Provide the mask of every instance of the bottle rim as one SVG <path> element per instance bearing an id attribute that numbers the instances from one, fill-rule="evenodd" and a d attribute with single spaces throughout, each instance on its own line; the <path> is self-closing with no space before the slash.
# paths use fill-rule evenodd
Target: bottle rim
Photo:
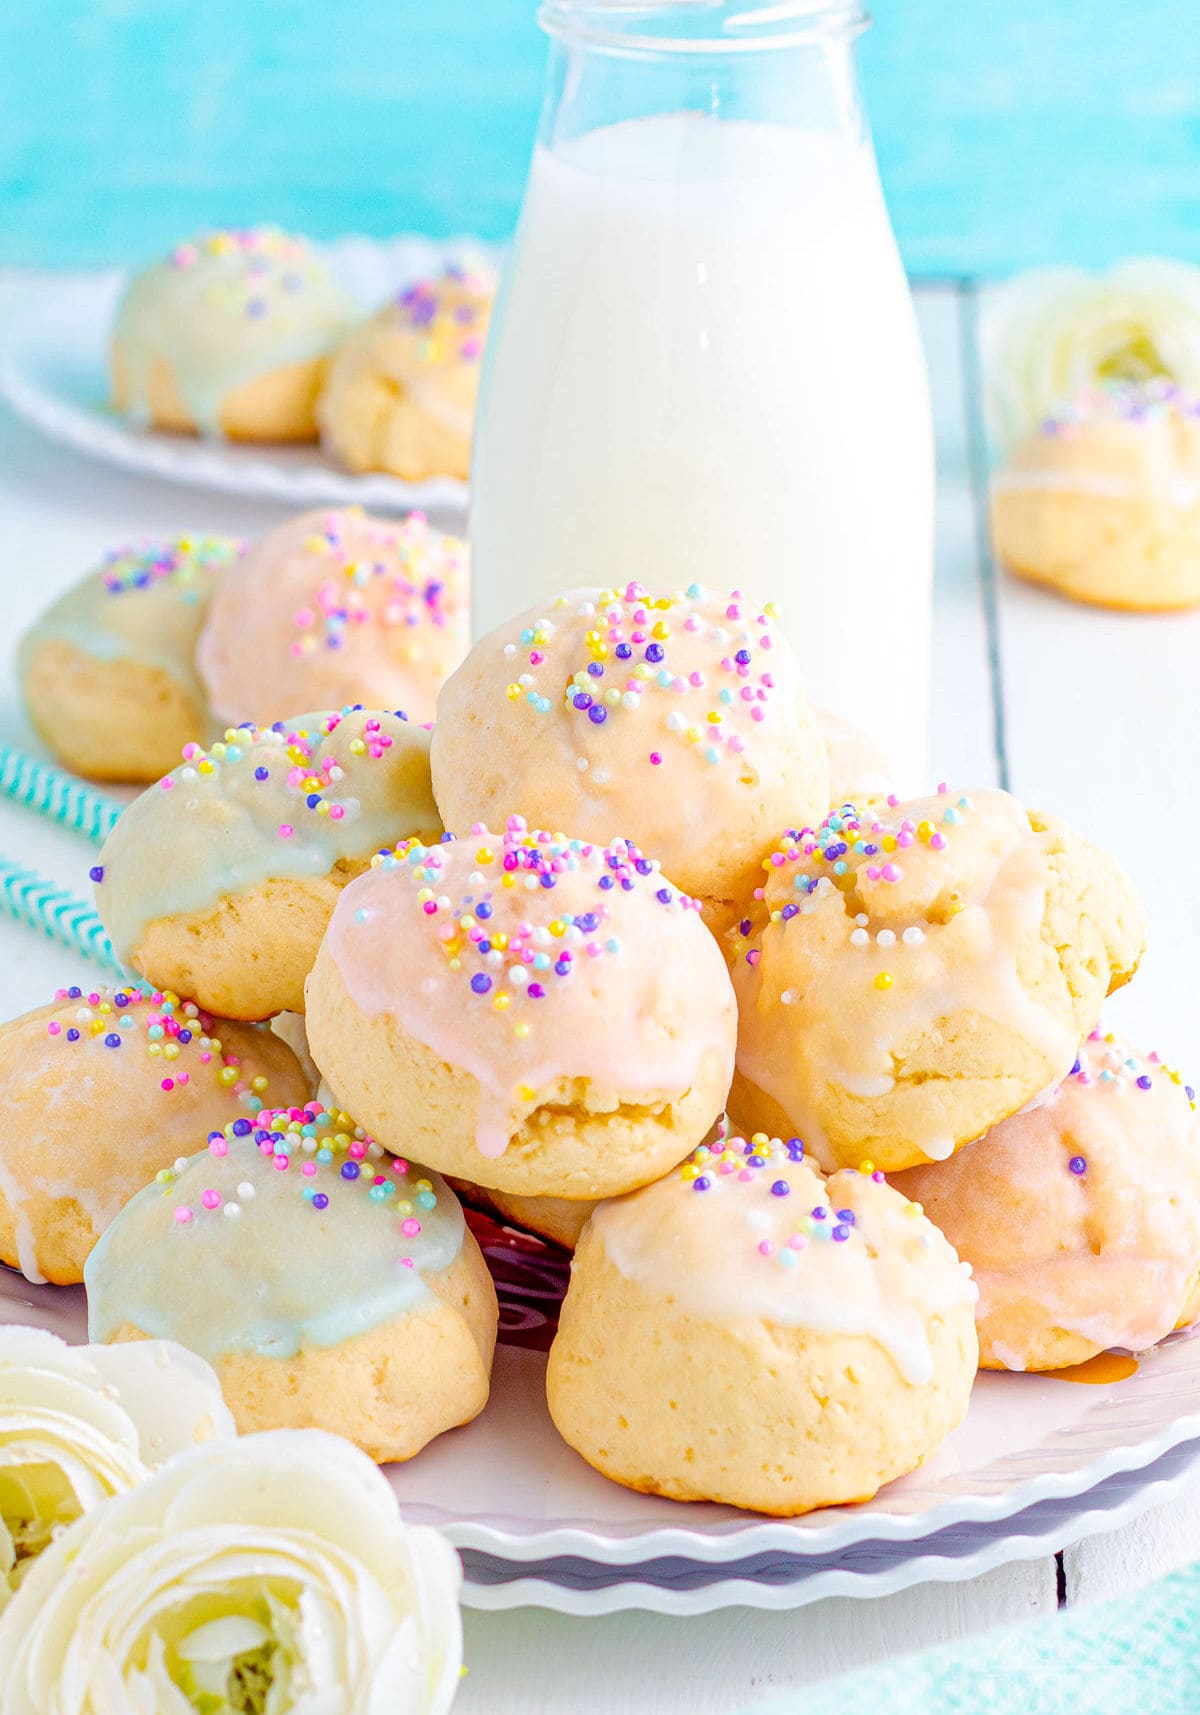
<path id="1" fill-rule="evenodd" d="M 637 57 L 684 54 L 728 55 L 815 44 L 855 36 L 868 26 L 871 16 L 862 0 L 542 0 L 537 19 L 544 32 L 566 42 Z"/>

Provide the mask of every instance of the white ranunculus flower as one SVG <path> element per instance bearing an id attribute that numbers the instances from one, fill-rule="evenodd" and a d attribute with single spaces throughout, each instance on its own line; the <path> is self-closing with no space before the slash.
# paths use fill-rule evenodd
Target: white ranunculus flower
<path id="1" fill-rule="evenodd" d="M 130 1490 L 175 1453 L 216 1437 L 232 1438 L 236 1432 L 213 1369 L 201 1359 L 171 1342 L 149 1341 L 115 1347 L 72 1347 L 46 1331 L 29 1327 L 0 1324 L 0 1608 L 57 1533 L 113 1495 Z"/>
<path id="2" fill-rule="evenodd" d="M 982 330 L 989 428 L 1002 452 L 1085 389 L 1113 382 L 1140 382 L 1164 376 L 1188 392 L 1200 393 L 1200 267 L 1165 259 L 1127 260 L 1100 274 L 1067 267 L 1037 270 L 1021 276 L 995 294 L 987 307 Z"/>
<path id="3" fill-rule="evenodd" d="M 451 1704 L 460 1676 L 459 1564 L 448 1542 L 432 1529 L 403 1525 L 394 1491 L 375 1465 L 348 1442 L 318 1430 L 280 1430 L 183 1453 L 139 1486 L 81 1519 L 40 1557 L 0 1621 L 0 1707 L 6 1715 L 441 1715 Z"/>

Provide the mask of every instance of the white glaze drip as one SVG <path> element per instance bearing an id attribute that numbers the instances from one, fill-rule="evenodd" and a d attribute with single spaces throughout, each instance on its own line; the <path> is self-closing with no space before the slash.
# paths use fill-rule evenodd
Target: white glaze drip
<path id="1" fill-rule="evenodd" d="M 655 1297 L 673 1300 L 698 1318 L 735 1322 L 752 1319 L 822 1335 L 872 1338 L 887 1351 L 903 1379 L 914 1388 L 928 1384 L 935 1373 L 928 1328 L 930 1320 L 975 1300 L 976 1290 L 947 1241 L 909 1202 L 885 1184 L 850 1170 L 825 1181 L 776 1140 L 753 1151 L 758 1168 L 742 1165 L 724 1173 L 718 1144 L 709 1154 L 699 1150 L 686 1167 L 633 1195 L 599 1204 L 590 1223 L 612 1265 Z M 748 1161 L 743 1140 L 733 1139 L 726 1160 Z M 838 1211 L 850 1211 L 851 1221 L 838 1221 Z M 698 1168 L 707 1186 L 696 1190 Z M 771 1188 L 786 1183 L 786 1196 Z"/>

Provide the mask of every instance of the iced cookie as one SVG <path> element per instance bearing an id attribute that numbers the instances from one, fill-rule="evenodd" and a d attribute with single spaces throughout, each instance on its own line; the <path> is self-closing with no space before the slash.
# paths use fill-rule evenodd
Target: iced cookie
<path id="1" fill-rule="evenodd" d="M 1014 573 L 1077 600 L 1106 607 L 1152 611 L 1200 604 L 1200 397 L 1185 395 L 1169 381 L 1089 390 L 1017 444 L 1007 464 L 992 478 L 991 523 L 996 556 Z"/>
<path id="2" fill-rule="evenodd" d="M 711 1500 L 784 1516 L 865 1498 L 922 1461 L 964 1417 L 976 1369 L 975 1289 L 950 1245 L 919 1210 L 875 1175 L 842 1170 L 826 1182 L 805 1162 L 801 1143 L 757 1136 L 699 1148 L 686 1164 L 654 1185 L 598 1207 L 580 1241 L 547 1372 L 549 1410 L 561 1435 L 603 1474 L 631 1488 L 683 1500 Z"/>
<path id="3" fill-rule="evenodd" d="M 825 1169 L 871 1161 L 888 1172 L 948 1156 L 1066 1075 L 1080 1039 L 1096 1023 L 1104 997 L 1131 977 L 1144 948 L 1144 916 L 1130 884 L 1108 856 L 1055 820 L 1032 814 L 1008 794 L 991 790 L 968 795 L 941 790 L 938 795 L 859 814 L 849 805 L 814 827 L 789 830 L 765 864 L 765 884 L 732 945 L 734 980 L 739 999 L 738 1073 L 729 1105 L 741 1125 L 799 1134 Z"/>
<path id="4" fill-rule="evenodd" d="M 422 513 L 413 513 L 401 521 L 383 520 L 351 508 L 304 513 L 274 528 L 252 544 L 214 600 L 197 650 L 197 665 L 215 715 L 223 724 L 251 720 L 266 725 L 296 709 L 359 702 L 374 707 L 402 708 L 414 722 L 432 721 L 438 687 L 465 655 L 468 645 L 469 575 L 466 543 L 431 527 Z"/>
<path id="5" fill-rule="evenodd" d="M 0 1026 L 0 1095 L 6 1118 L 0 1134 L 0 1261 L 21 1269 L 30 1280 L 68 1283 L 81 1281 L 86 1256 L 123 1205 L 155 1174 L 207 1129 L 260 1109 L 267 1102 L 302 1101 L 308 1095 L 304 1073 L 287 1045 L 267 1030 L 212 1017 L 194 1004 L 139 984 L 121 988 L 74 987 L 58 991 L 53 1002 Z"/>
<path id="6" fill-rule="evenodd" d="M 316 438 L 315 406 L 328 353 L 353 319 L 354 308 L 333 277 L 325 260 L 306 239 L 269 227 L 209 232 L 183 244 L 132 279 L 118 306 L 111 347 L 113 400 L 117 409 L 137 425 L 245 441 L 308 441 Z"/>
<path id="7" fill-rule="evenodd" d="M 318 1427 L 343 1435 L 380 1462 L 409 1458 L 435 1436 L 476 1416 L 486 1403 L 499 1312 L 490 1276 L 456 1199 L 436 1173 L 384 1153 L 345 1113 L 313 1104 L 270 1111 L 212 1132 L 206 1148 L 163 1172 L 130 1202 L 91 1256 L 86 1273 L 91 1340 L 101 1343 L 166 1336 L 209 1359 L 241 1433 L 280 1427 Z"/>
<path id="8" fill-rule="evenodd" d="M 170 768 L 185 743 L 206 737 L 208 723 L 204 693 L 194 667 L 195 644 L 214 593 L 240 555 L 242 544 L 227 537 L 194 537 L 113 550 L 99 567 L 57 600 L 24 635 L 19 646 L 18 671 L 31 722 L 65 766 L 92 779 L 140 782 L 156 780 Z"/>
<path id="9" fill-rule="evenodd" d="M 630 838 L 719 919 L 723 907 L 753 886 L 782 819 L 817 819 L 829 805 L 824 743 L 814 714 L 801 693 L 795 657 L 774 616 L 745 601 L 691 585 L 686 592 L 654 595 L 635 582 L 618 591 L 576 591 L 483 637 L 441 691 L 432 754 L 435 795 L 447 827 L 464 828 L 477 820 L 500 827 L 509 813 L 595 841 Z"/>
<path id="10" fill-rule="evenodd" d="M 412 1151 L 444 1172 L 505 1192 L 580 1200 L 616 1194 L 658 1177 L 700 1141 L 725 1104 L 737 1024 L 732 991 L 719 948 L 702 923 L 695 903 L 664 878 L 659 866 L 622 841 L 608 848 L 527 831 L 516 818 L 502 836 L 481 830 L 433 847 L 416 844 L 377 861 L 340 898 L 307 988 L 307 1026 L 313 1057 L 339 1096 L 387 1147 Z"/>
<path id="11" fill-rule="evenodd" d="M 237 727 L 208 750 L 188 745 L 183 763 L 131 804 L 111 832 L 93 874 L 99 911 L 122 960 L 153 982 L 175 988 L 225 1016 L 256 1019 L 303 1009 L 303 985 L 334 904 L 346 881 L 366 867 L 373 853 L 407 834 L 440 829 L 429 783 L 428 733 L 398 715 L 356 709 L 300 716 L 267 728 Z"/>
<path id="12" fill-rule="evenodd" d="M 1119 1038 L 1093 1031 L 1069 1074 L 1043 1101 L 995 1126 L 948 1161 L 897 1175 L 894 1186 L 917 1201 L 976 1272 L 981 1365 L 991 1368 L 1038 1370 L 1074 1365 L 1112 1346 L 1142 1351 L 1200 1314 L 1200 1134 L 1193 1091 L 1155 1055 L 1140 1056 Z"/>
<path id="13" fill-rule="evenodd" d="M 467 478 L 481 360 L 497 283 L 491 270 L 481 266 L 469 270 L 452 266 L 436 278 L 415 283 L 346 336 L 332 360 L 317 409 L 324 445 L 352 471 L 383 470 L 413 482 L 441 476 Z"/>

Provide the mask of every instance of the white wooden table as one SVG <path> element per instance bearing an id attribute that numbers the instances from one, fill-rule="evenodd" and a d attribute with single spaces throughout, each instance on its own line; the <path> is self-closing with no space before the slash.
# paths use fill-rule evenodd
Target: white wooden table
<path id="1" fill-rule="evenodd" d="M 1101 614 L 1068 605 L 994 575 L 984 550 L 983 469 L 973 291 L 946 287 L 921 291 L 920 308 L 933 378 L 939 441 L 938 569 L 933 732 L 936 775 L 967 786 L 1005 784 L 1031 803 L 1062 814 L 1119 855 L 1151 908 L 1152 951 L 1135 984 L 1112 1004 L 1111 1014 L 1144 1046 L 1158 1046 L 1185 1065 L 1200 1065 L 1200 890 L 1189 868 L 1200 841 L 1200 810 L 1194 796 L 1200 753 L 1200 617 L 1141 618 Z M 834 1599 L 780 1615 L 739 1609 L 690 1620 L 631 1614 L 582 1621 L 537 1610 L 465 1616 L 469 1675 L 456 1708 L 464 1715 L 726 1715 L 840 1670 L 1081 1600 L 1126 1590 L 1200 1556 L 1200 1480 L 1194 1491 L 1141 1521 L 1068 1550 L 957 1585 L 929 1585 L 876 1601 Z M 276 507 L 140 480 L 78 459 L 41 440 L 0 410 L 0 572 L 5 634 L 11 639 L 44 603 L 112 546 L 139 536 L 199 530 L 255 534 L 280 516 Z M 0 1017 L 19 1013 L 77 975 L 78 963 L 24 929 L 0 920 Z M 0 800 L 0 848 L 85 893 L 88 849 Z M 28 734 L 13 698 L 11 664 L 0 676 L 0 736 L 24 741 Z M 0 277 L 0 331 L 29 280 Z"/>

